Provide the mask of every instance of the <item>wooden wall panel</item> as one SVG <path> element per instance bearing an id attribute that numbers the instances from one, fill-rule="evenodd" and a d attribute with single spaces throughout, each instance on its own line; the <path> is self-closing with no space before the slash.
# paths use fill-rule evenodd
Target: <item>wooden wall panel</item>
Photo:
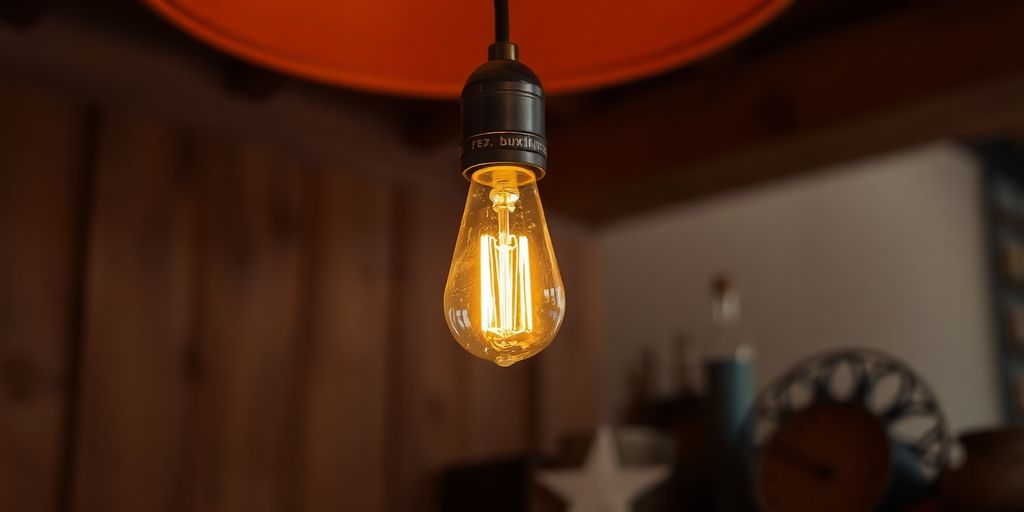
<path id="1" fill-rule="evenodd" d="M 53 511 L 59 492 L 66 401 L 69 385 L 67 359 L 74 332 L 77 246 L 80 237 L 76 230 L 85 155 L 81 143 L 84 125 L 82 110 L 71 102 L 11 84 L 0 84 L 0 511 Z"/>
<path id="2" fill-rule="evenodd" d="M 391 192 L 385 184 L 355 178 L 333 170 L 316 170 L 305 175 L 310 193 L 306 216 L 311 236 L 306 276 L 310 344 L 306 358 L 306 385 L 301 493 L 303 511 L 322 512 L 346 510 L 376 512 L 384 510 L 386 487 L 385 445 L 397 443 L 387 436 L 389 333 L 400 318 L 390 307 L 391 235 Z"/>
<path id="3" fill-rule="evenodd" d="M 389 436 L 394 445 L 389 453 L 393 467 L 394 491 L 389 505 L 396 511 L 423 512 L 437 509 L 436 480 L 441 470 L 462 457 L 467 437 L 466 411 L 468 406 L 465 391 L 468 383 L 467 358 L 472 357 L 457 345 L 448 331 L 442 312 L 442 297 L 461 212 L 458 202 L 438 199 L 414 189 L 401 188 L 396 196 L 396 266 L 393 305 L 401 312 L 393 331 L 396 369 L 390 374 L 397 391 L 393 397 Z"/>
<path id="4" fill-rule="evenodd" d="M 103 115 L 97 153 L 93 215 L 90 231 L 81 385 L 73 510 L 102 512 L 133 511 L 171 512 L 185 509 L 184 473 L 186 469 L 187 359 L 189 339 L 194 335 L 193 273 L 194 205 L 192 178 L 182 159 L 183 143 L 174 131 L 155 121 L 113 111 Z"/>
<path id="5" fill-rule="evenodd" d="M 270 152 L 254 146 L 228 147 L 205 143 L 197 151 L 197 170 L 201 175 L 201 208 L 204 221 L 199 261 L 202 285 L 198 359 L 200 378 L 195 393 L 194 510 L 226 512 L 290 511 L 295 508 L 298 449 L 297 429 L 301 343 L 298 315 L 300 304 L 300 268 L 302 244 L 301 174 L 296 163 L 275 158 Z"/>
<path id="6" fill-rule="evenodd" d="M 504 368 L 476 358 L 465 352 L 465 363 L 468 367 L 467 383 L 464 390 L 466 403 L 466 437 L 462 455 L 463 459 L 474 461 L 492 460 L 498 458 L 524 455 L 531 447 L 531 422 L 533 418 L 530 401 L 530 390 L 531 366 L 536 362 L 529 360 Z"/>
<path id="7" fill-rule="evenodd" d="M 566 290 L 566 316 L 560 331 L 555 340 L 538 358 L 536 405 L 538 409 L 538 426 L 541 449 L 548 453 L 553 452 L 564 435 L 580 432 L 590 432 L 601 419 L 602 382 L 600 378 L 603 353 L 603 318 L 600 261 L 596 239 L 591 233 L 576 226 L 564 223 L 550 222 L 550 228 L 557 259 Z"/>
<path id="8" fill-rule="evenodd" d="M 38 93 L 0 85 L 0 374 L 0 510 L 53 510 L 63 504 L 76 511 L 436 511 L 437 477 L 451 466 L 552 448 L 560 435 L 593 427 L 598 417 L 600 344 L 598 266 L 593 238 L 583 230 L 552 227 L 569 303 L 566 323 L 552 347 L 535 358 L 507 369 L 473 358 L 452 340 L 441 313 L 442 296 L 463 200 L 345 175 L 324 165 L 317 169 L 286 152 L 187 133 L 161 119 L 126 111 L 100 110 L 97 140 L 85 133 L 85 117 L 78 106 Z M 72 383 L 78 383 L 75 402 L 64 399 Z"/>

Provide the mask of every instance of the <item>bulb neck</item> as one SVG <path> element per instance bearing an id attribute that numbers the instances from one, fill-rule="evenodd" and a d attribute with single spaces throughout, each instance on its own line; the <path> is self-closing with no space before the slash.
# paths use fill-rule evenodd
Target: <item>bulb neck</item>
<path id="1" fill-rule="evenodd" d="M 540 81 L 532 70 L 518 61 L 518 48 L 514 43 L 498 42 L 489 46 L 490 60 L 479 67 L 470 75 L 463 89 L 460 102 L 462 126 L 461 159 L 463 174 L 468 178 L 473 171 L 483 166 L 498 164 L 517 164 L 534 170 L 539 180 L 547 165 L 547 146 L 544 113 L 544 94 Z"/>

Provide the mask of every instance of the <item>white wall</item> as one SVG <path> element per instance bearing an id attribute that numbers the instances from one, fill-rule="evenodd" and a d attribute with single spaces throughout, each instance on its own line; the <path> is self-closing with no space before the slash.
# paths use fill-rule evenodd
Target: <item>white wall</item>
<path id="1" fill-rule="evenodd" d="M 609 229 L 601 239 L 606 258 L 609 356 L 609 411 L 618 411 L 624 399 L 626 371 L 646 345 L 655 348 L 660 358 L 662 391 L 669 388 L 673 338 L 681 332 L 700 340 L 710 328 L 709 278 L 721 270 L 734 276 L 742 294 L 744 328 L 755 344 L 759 387 L 765 385 L 803 357 L 828 348 L 869 347 L 880 349 L 908 362 L 934 388 L 955 429 L 989 425 L 999 421 L 995 351 L 992 339 L 977 165 L 966 151 L 951 143 L 939 143 L 851 164 L 805 178 L 726 196 L 632 220 Z"/>

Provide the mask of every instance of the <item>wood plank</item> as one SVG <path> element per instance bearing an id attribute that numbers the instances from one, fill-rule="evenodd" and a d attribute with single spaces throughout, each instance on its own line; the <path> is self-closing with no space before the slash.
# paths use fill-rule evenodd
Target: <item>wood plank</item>
<path id="1" fill-rule="evenodd" d="M 186 441 L 184 436 L 188 403 L 186 366 L 189 340 L 194 334 L 193 302 L 194 196 L 192 177 L 182 160 L 183 144 L 180 135 L 160 122 L 123 112 L 110 112 L 103 116 L 97 160 L 93 221 L 90 230 L 85 326 L 73 509 L 80 511 L 177 511 L 185 509 L 184 481 Z"/>
<path id="2" fill-rule="evenodd" d="M 412 150 L 407 138 L 400 135 L 401 120 L 411 115 L 408 101 L 288 80 L 273 96 L 273 101 L 243 101 L 224 90 L 223 59 L 217 52 L 208 51 L 162 21 L 138 2 L 117 2 L 120 6 L 101 9 L 84 2 L 65 2 L 34 29 L 20 34 L 0 30 L 0 69 L 46 85 L 93 98 L 102 105 L 134 109 L 160 115 L 182 126 L 287 149 L 335 163 L 347 172 L 375 179 L 384 177 L 438 193 L 450 193 L 462 184 L 452 179 L 452 162 L 457 161 L 457 123 L 436 130 L 448 135 L 443 150 Z M 443 107 L 454 114 L 459 110 L 453 103 Z"/>
<path id="3" fill-rule="evenodd" d="M 308 315 L 310 342 L 307 357 L 303 464 L 301 488 L 302 510 L 311 512 L 349 510 L 375 512 L 384 510 L 386 473 L 385 446 L 396 441 L 387 437 L 388 353 L 390 325 L 397 320 L 390 309 L 391 233 L 391 188 L 380 182 L 356 178 L 331 169 L 315 169 L 305 175 L 310 193 L 306 219 L 311 237 L 308 255 Z"/>
<path id="4" fill-rule="evenodd" d="M 730 155 L 690 166 L 686 172 L 667 175 L 647 181 L 643 188 L 627 185 L 618 194 L 620 213 L 608 211 L 609 215 L 622 216 L 640 201 L 647 205 L 665 204 L 682 199 L 694 199 L 736 188 L 758 185 L 828 168 L 838 164 L 941 139 L 978 140 L 994 137 L 1016 136 L 1024 139 L 1024 73 L 1017 76 L 915 103 L 844 125 L 777 139 L 749 147 Z"/>
<path id="5" fill-rule="evenodd" d="M 285 511 L 295 509 L 295 478 L 299 449 L 295 441 L 300 410 L 296 407 L 301 345 L 298 317 L 300 293 L 301 229 L 301 176 L 295 163 L 274 158 L 267 150 L 254 146 L 233 147 L 216 141 L 204 141 L 197 151 L 197 170 L 200 174 L 203 228 L 199 262 L 202 281 L 198 359 L 200 377 L 195 389 L 194 448 L 192 476 L 194 511 Z"/>
<path id="6" fill-rule="evenodd" d="M 855 124 L 866 118 L 1015 77 L 1024 72 L 1019 32 L 1024 20 L 1024 4 L 1015 0 L 984 0 L 978 1 L 922 2 L 868 22 L 827 32 L 772 51 L 753 51 L 746 57 L 741 53 L 649 82 L 626 86 L 613 95 L 597 97 L 577 109 L 574 116 L 550 120 L 551 171 L 544 182 L 546 195 L 561 211 L 598 223 L 695 195 L 706 194 L 747 182 L 778 177 L 775 166 L 752 164 L 742 182 L 710 171 L 711 162 L 798 136 L 812 137 L 824 130 Z M 870 147 L 874 138 L 871 130 L 848 131 L 846 145 Z M 901 132 L 900 139 L 934 137 L 937 129 L 924 125 L 929 130 Z M 675 187 L 670 195 L 659 185 L 666 180 L 688 180 L 690 188 Z M 786 163 L 791 167 L 810 168 L 798 158 Z M 947 135 L 956 133 L 956 123 L 941 126 Z M 958 113 L 961 121 L 973 119 L 971 110 Z M 581 180 L 574 170 L 585 170 L 588 180 Z"/>
<path id="7" fill-rule="evenodd" d="M 388 458 L 392 466 L 390 510 L 417 512 L 437 510 L 436 479 L 442 470 L 460 459 L 466 449 L 468 426 L 466 419 L 467 403 L 464 398 L 469 377 L 467 371 L 469 355 L 452 338 L 446 326 L 441 307 L 444 287 L 461 215 L 461 204 L 424 194 L 420 190 L 401 187 L 396 198 L 396 227 L 395 307 L 400 315 L 394 328 L 395 369 L 390 373 L 397 389 L 392 401 L 389 437 L 394 444 Z"/>
<path id="8" fill-rule="evenodd" d="M 66 357 L 74 334 L 76 258 L 79 253 L 76 218 L 80 206 L 84 152 L 84 109 L 66 99 L 6 82 L 0 84 L 0 265 L 0 510 L 54 510 L 59 491 L 66 400 L 70 382 Z"/>
<path id="9" fill-rule="evenodd" d="M 467 365 L 466 406 L 467 435 L 461 458 L 471 461 L 487 461 L 500 458 L 526 455 L 531 447 L 532 405 L 530 399 L 530 380 L 532 376 L 530 359 L 506 368 L 466 355 L 470 357 L 463 362 Z"/>
<path id="10" fill-rule="evenodd" d="M 540 449 L 551 454 L 566 435 L 582 432 L 589 434 L 601 419 L 602 390 L 601 373 L 604 354 L 604 344 L 602 327 L 604 315 L 602 297 L 600 258 L 596 238 L 588 231 L 572 223 L 552 221 L 549 225 L 558 263 L 566 290 L 566 315 L 559 333 L 550 346 L 538 356 L 537 390 Z"/>

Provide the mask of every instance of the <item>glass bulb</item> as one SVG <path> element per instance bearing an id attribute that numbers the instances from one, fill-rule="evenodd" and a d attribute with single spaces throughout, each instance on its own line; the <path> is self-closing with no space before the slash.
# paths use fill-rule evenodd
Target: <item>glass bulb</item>
<path id="1" fill-rule="evenodd" d="M 544 349 L 554 338 L 562 322 L 565 308 L 564 290 L 542 210 L 535 173 L 524 167 L 502 164 L 481 168 L 473 173 L 467 201 L 445 290 L 444 303 L 446 320 L 453 337 L 473 355 L 506 367 L 530 357 Z"/>

